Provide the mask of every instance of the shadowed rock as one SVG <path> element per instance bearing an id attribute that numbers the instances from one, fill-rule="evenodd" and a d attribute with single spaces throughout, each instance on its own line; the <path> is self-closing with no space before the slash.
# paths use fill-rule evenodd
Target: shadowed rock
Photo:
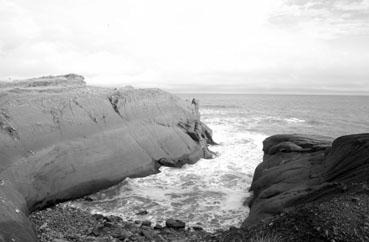
<path id="1" fill-rule="evenodd" d="M 167 219 L 165 223 L 167 228 L 180 229 L 184 229 L 185 227 L 185 222 L 181 221 L 182 220 L 172 219 Z"/>
<path id="2" fill-rule="evenodd" d="M 142 176 L 158 172 L 158 160 L 169 160 L 174 167 L 186 163 L 193 163 L 203 157 L 209 158 L 211 153 L 207 147 L 208 141 L 212 141 L 211 132 L 200 120 L 200 115 L 193 105 L 158 89 L 137 89 L 129 88 L 115 89 L 85 86 L 82 76 L 70 74 L 63 76 L 50 76 L 0 85 L 0 234 L 6 241 L 14 239 L 18 241 L 35 241 L 36 237 L 27 218 L 28 213 L 58 202 L 83 196 L 115 184 L 127 177 Z M 198 138 L 194 139 L 189 133 L 195 133 Z"/>
<path id="3" fill-rule="evenodd" d="M 343 182 L 345 183 L 355 181 L 369 181 L 369 134 L 360 134 L 356 135 L 343 136 L 339 138 L 334 141 L 331 152 L 329 153 L 325 162 L 325 169 L 326 171 L 324 177 L 326 181 L 331 182 Z"/>
<path id="4" fill-rule="evenodd" d="M 344 191 L 351 184 L 355 182 L 369 182 L 369 134 L 357 134 L 345 136 L 338 138 L 331 144 L 331 139 L 326 137 L 314 136 L 292 135 L 278 135 L 272 136 L 266 139 L 263 144 L 264 156 L 263 161 L 256 169 L 250 191 L 253 192 L 253 197 L 249 203 L 250 209 L 250 213 L 244 224 L 245 225 L 252 224 L 263 219 L 280 213 L 286 208 L 313 201 L 333 193 Z"/>

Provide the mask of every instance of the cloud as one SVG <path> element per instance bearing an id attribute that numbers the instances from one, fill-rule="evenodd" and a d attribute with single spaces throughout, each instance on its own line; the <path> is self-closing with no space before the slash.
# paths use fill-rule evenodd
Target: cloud
<path id="1" fill-rule="evenodd" d="M 270 18 L 270 22 L 277 25 L 292 27 L 295 31 L 298 30 L 307 33 L 316 37 L 326 39 L 337 38 L 343 35 L 358 35 L 369 34 L 369 0 L 284 0 L 280 6 L 279 10 L 274 13 Z"/>
<path id="2" fill-rule="evenodd" d="M 43 75 L 75 72 L 86 76 L 89 83 L 100 85 L 132 85 L 142 87 L 157 87 L 175 91 L 198 90 L 237 92 L 285 90 L 300 90 L 304 89 L 308 92 L 321 88 L 326 88 L 334 92 L 346 89 L 349 93 L 358 90 L 368 90 L 369 82 L 369 25 L 369 0 L 338 1 L 330 0 L 271 0 L 249 1 L 237 0 L 223 1 L 219 0 L 185 1 L 161 0 L 154 1 L 144 0 L 108 1 L 90 0 L 56 0 L 52 1 L 0 0 L 0 79 L 17 78 Z"/>

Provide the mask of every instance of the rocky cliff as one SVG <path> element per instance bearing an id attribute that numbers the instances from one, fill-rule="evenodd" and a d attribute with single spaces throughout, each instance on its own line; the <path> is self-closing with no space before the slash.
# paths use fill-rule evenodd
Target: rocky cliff
<path id="1" fill-rule="evenodd" d="M 326 153 L 330 149 L 331 141 L 329 138 L 316 136 L 312 137 L 308 137 L 300 135 L 276 135 L 268 138 L 263 142 L 263 148 L 264 154 L 263 161 L 255 170 L 252 184 L 250 190 L 254 194 L 249 204 L 251 209 L 250 214 L 246 221 L 249 223 L 254 223 L 268 216 L 280 213 L 285 208 L 300 198 L 305 197 L 312 191 L 312 187 L 324 183 L 322 169 Z"/>
<path id="2" fill-rule="evenodd" d="M 367 241 L 369 237 L 369 137 L 369 133 L 338 137 L 333 142 L 330 138 L 318 136 L 292 135 L 277 135 L 267 138 L 264 142 L 264 156 L 263 161 L 256 169 L 250 191 L 254 193 L 252 198 L 249 202 L 250 213 L 243 225 L 242 233 L 250 238 L 256 233 L 277 235 L 281 238 L 292 240 L 327 241 Z"/>
<path id="3" fill-rule="evenodd" d="M 352 184 L 361 183 L 366 184 L 369 180 L 369 134 L 357 134 L 340 137 L 332 142 L 331 138 L 315 136 L 291 135 L 277 135 L 267 138 L 263 144 L 264 155 L 263 162 L 256 168 L 252 184 L 250 189 L 253 193 L 253 198 L 249 204 L 251 209 L 250 214 L 246 221 L 246 224 L 252 224 L 264 218 L 280 213 L 286 208 L 314 201 L 330 194 L 338 193 L 349 189 Z"/>
<path id="4" fill-rule="evenodd" d="M 0 83 L 0 241 L 35 241 L 36 237 L 27 217 L 28 213 L 60 201 L 71 199 L 92 193 L 117 183 L 125 178 L 145 175 L 155 173 L 160 165 L 178 166 L 195 162 L 201 158 L 211 158 L 212 154 L 207 147 L 207 143 L 212 143 L 211 130 L 201 123 L 196 100 L 190 104 L 172 95 L 157 89 L 137 89 L 129 88 L 115 89 L 86 86 L 81 76 L 71 74 L 60 76 L 50 76 L 9 83 Z"/>
<path id="5" fill-rule="evenodd" d="M 289 135 L 274 135 L 264 140 L 263 144 L 264 158 L 255 171 L 250 191 L 254 194 L 247 202 L 250 208 L 249 216 L 244 222 L 241 228 L 232 228 L 219 234 L 217 240 L 222 241 L 337 241 L 348 242 L 369 241 L 369 133 L 343 136 L 334 140 L 327 137 L 295 134 Z"/>

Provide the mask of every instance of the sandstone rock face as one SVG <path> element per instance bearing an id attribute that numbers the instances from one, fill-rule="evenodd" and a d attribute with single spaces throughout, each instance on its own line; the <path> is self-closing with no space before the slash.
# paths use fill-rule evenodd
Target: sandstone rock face
<path id="1" fill-rule="evenodd" d="M 277 135 L 267 138 L 264 142 L 264 155 L 263 162 L 256 168 L 252 184 L 250 189 L 253 193 L 253 197 L 249 204 L 250 208 L 250 214 L 243 225 L 251 224 L 280 213 L 285 209 L 300 204 L 310 202 L 337 192 L 347 189 L 356 182 L 369 182 L 369 134 L 357 134 L 338 138 L 332 142 L 331 138 L 315 136 L 291 135 Z"/>
<path id="2" fill-rule="evenodd" d="M 157 161 L 164 160 L 173 165 L 195 162 L 203 157 L 211 158 L 212 154 L 207 148 L 207 144 L 212 142 L 210 129 L 200 121 L 200 116 L 194 104 L 187 103 L 172 95 L 157 89 L 135 89 L 129 88 L 115 89 L 86 86 L 81 76 L 70 74 L 63 76 L 52 76 L 11 83 L 0 83 L 0 238 L 11 241 L 35 241 L 36 237 L 27 218 L 29 212 L 57 202 L 83 196 L 115 184 L 127 177 L 141 176 L 155 173 L 161 164 Z"/>

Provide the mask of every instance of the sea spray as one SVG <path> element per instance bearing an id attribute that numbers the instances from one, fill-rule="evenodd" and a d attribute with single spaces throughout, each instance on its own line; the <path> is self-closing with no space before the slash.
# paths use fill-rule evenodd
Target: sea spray
<path id="1" fill-rule="evenodd" d="M 69 203 L 73 206 L 77 206 L 95 213 L 101 213 L 107 215 L 118 215 L 127 220 L 150 220 L 157 223 L 162 223 L 168 218 L 176 218 L 184 221 L 190 226 L 200 226 L 209 231 L 240 225 L 247 216 L 248 208 L 242 204 L 248 195 L 248 188 L 251 183 L 253 171 L 262 158 L 262 142 L 266 135 L 245 131 L 240 131 L 237 127 L 238 123 L 233 121 L 234 125 L 230 125 L 228 119 L 208 118 L 204 115 L 207 124 L 213 129 L 215 140 L 221 143 L 210 148 L 220 155 L 214 159 L 210 160 L 203 159 L 193 165 L 186 165 L 181 168 L 160 167 L 160 173 L 143 178 L 127 179 L 117 186 L 93 195 L 93 202 L 82 201 Z M 148 211 L 146 215 L 139 215 L 141 211 Z"/>
<path id="2" fill-rule="evenodd" d="M 201 160 L 193 165 L 185 165 L 182 169 L 175 168 L 161 167 L 161 173 L 144 178 L 132 179 L 127 179 L 119 185 L 94 195 L 92 202 L 83 201 L 68 203 L 72 206 L 77 206 L 95 213 L 114 214 L 122 217 L 127 220 L 147 220 L 162 223 L 168 218 L 174 218 L 184 220 L 189 225 L 199 225 L 210 231 L 220 228 L 226 229 L 230 226 L 237 226 L 248 216 L 248 208 L 242 205 L 249 195 L 248 191 L 255 168 L 262 159 L 262 141 L 268 136 L 280 133 L 297 133 L 316 134 L 336 137 L 345 134 L 361 132 L 368 129 L 369 109 L 367 97 L 334 97 L 316 96 L 312 98 L 308 96 L 272 95 L 200 95 L 184 95 L 183 97 L 190 100 L 194 97 L 200 100 L 201 120 L 212 128 L 215 141 L 221 143 L 217 146 L 211 146 L 212 150 L 220 154 L 217 158 L 210 160 Z M 136 214 L 146 210 L 146 215 Z M 359 110 L 355 107 L 364 107 Z"/>

